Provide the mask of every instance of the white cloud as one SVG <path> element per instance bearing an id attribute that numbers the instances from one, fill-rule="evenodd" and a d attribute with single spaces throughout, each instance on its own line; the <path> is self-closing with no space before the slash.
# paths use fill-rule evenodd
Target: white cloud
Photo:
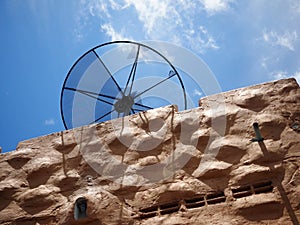
<path id="1" fill-rule="evenodd" d="M 110 7 L 114 10 L 122 10 L 128 7 L 130 5 L 128 4 L 123 5 L 125 4 L 122 5 L 121 3 L 118 3 L 114 0 L 109 0 L 110 4 Z M 118 2 L 120 2 L 119 0 Z"/>
<path id="2" fill-rule="evenodd" d="M 298 1 L 296 1 L 292 3 L 291 6 L 292 10 L 294 10 L 294 12 L 299 13 L 300 13 L 300 2 Z"/>
<path id="3" fill-rule="evenodd" d="M 76 14 L 75 15 L 74 21 L 76 25 L 73 31 L 75 37 L 77 41 L 82 41 L 85 36 L 86 36 L 86 32 L 83 31 L 90 25 L 88 25 L 89 17 L 90 15 L 88 2 L 85 0 L 81 0 L 80 3 L 80 5 Z"/>
<path id="4" fill-rule="evenodd" d="M 129 39 L 124 36 L 122 31 L 120 32 L 116 31 L 112 25 L 112 24 L 107 23 L 102 25 L 101 24 L 101 29 L 104 31 L 107 36 L 109 36 L 112 41 L 121 40 L 127 40 Z"/>
<path id="5" fill-rule="evenodd" d="M 282 79 L 294 77 L 300 85 L 300 70 L 295 72 L 294 74 L 290 74 L 286 71 L 282 71 L 278 70 L 280 71 L 275 71 L 271 73 L 272 78 L 277 80 Z"/>
<path id="6" fill-rule="evenodd" d="M 271 73 L 272 78 L 276 79 L 274 80 L 284 79 L 288 77 L 288 72 L 286 71 L 275 71 Z"/>
<path id="7" fill-rule="evenodd" d="M 211 49 L 219 49 L 215 39 L 208 29 L 201 24 L 201 13 L 203 16 L 203 5 L 200 1 L 170 0 L 146 0 L 142 1 L 130 0 L 122 0 L 118 1 L 112 0 L 92 0 L 88 1 L 84 0 L 81 3 L 81 9 L 79 15 L 82 19 L 82 23 L 77 27 L 88 25 L 86 18 L 91 17 L 99 18 L 101 29 L 105 34 L 113 40 L 119 40 L 123 38 L 134 37 L 134 39 L 146 39 L 167 41 L 190 48 L 201 53 Z M 214 12 L 221 11 L 227 9 L 231 0 L 218 0 L 212 7 L 216 7 Z M 78 39 L 84 37 L 84 33 L 81 35 L 77 32 Z"/>
<path id="8" fill-rule="evenodd" d="M 231 8 L 230 5 L 230 4 L 234 2 L 234 0 L 200 0 L 204 7 L 204 8 L 209 15 L 211 15 L 219 12 L 226 11 Z"/>
<path id="9" fill-rule="evenodd" d="M 48 126 L 55 125 L 55 123 L 54 119 L 50 118 L 52 119 L 46 119 L 44 122 L 44 124 Z"/>
<path id="10" fill-rule="evenodd" d="M 203 96 L 203 93 L 197 89 L 194 89 L 193 94 L 195 96 Z"/>
<path id="11" fill-rule="evenodd" d="M 268 31 L 270 32 L 264 31 L 262 37 L 264 41 L 273 46 L 279 46 L 284 47 L 292 51 L 295 51 L 295 46 L 297 39 L 298 41 L 298 36 L 296 31 L 291 32 L 287 31 L 283 34 L 278 34 L 277 32 L 273 31 Z"/>
<path id="12" fill-rule="evenodd" d="M 239 57 L 242 61 L 247 59 L 247 63 L 242 64 L 244 69 L 240 73 L 246 70 L 249 77 L 257 76 L 254 80 L 263 80 L 267 78 L 279 79 L 287 77 L 300 67 L 299 61 L 300 31 L 298 23 L 300 16 L 300 7 L 299 0 L 288 0 L 284 2 L 280 0 L 275 0 L 271 2 L 264 0 L 243 1 L 229 0 L 199 0 L 195 1 L 179 0 L 145 0 L 141 1 L 135 0 L 81 0 L 81 7 L 83 14 L 78 13 L 82 20 L 81 26 L 92 27 L 96 20 L 101 28 L 102 34 L 106 35 L 105 39 L 118 40 L 124 39 L 137 40 L 156 40 L 167 41 L 190 49 L 197 54 L 202 54 L 212 51 L 219 51 L 214 61 L 229 63 L 221 63 L 217 70 L 221 70 L 220 74 L 230 74 L 229 70 L 236 67 L 231 59 L 219 58 L 229 54 Z M 80 32 L 83 37 L 87 36 L 86 32 Z M 221 16 L 213 16 L 219 14 Z"/>
<path id="13" fill-rule="evenodd" d="M 99 0 L 95 1 L 88 1 L 83 3 L 86 5 L 86 6 L 90 15 L 94 17 L 95 16 L 99 15 L 100 11 L 101 13 L 101 14 L 106 16 L 106 17 L 110 18 L 111 16 L 109 12 L 109 6 L 107 1 L 102 0 Z"/>
<path id="14" fill-rule="evenodd" d="M 202 53 L 209 49 L 217 49 L 219 48 L 214 38 L 204 26 L 199 25 L 199 11 L 197 11 L 201 6 L 199 2 L 189 1 L 184 1 L 180 0 L 175 2 L 170 0 L 152 0 L 144 1 L 126 0 L 126 4 L 132 5 L 135 9 L 146 33 L 146 38 L 157 40 L 162 40 L 169 41 L 175 44 L 184 45 L 194 50 Z"/>
<path id="15" fill-rule="evenodd" d="M 215 50 L 219 49 L 219 47 L 216 42 L 214 38 L 208 31 L 205 27 L 201 26 L 197 29 L 186 30 L 182 32 L 182 37 L 188 44 L 190 48 L 197 52 L 201 53 L 205 53 L 206 50 L 211 49 L 215 49 Z"/>
<path id="16" fill-rule="evenodd" d="M 261 65 L 264 69 L 268 70 L 268 64 L 267 63 L 269 59 L 268 57 L 263 57 L 261 60 Z"/>
<path id="17" fill-rule="evenodd" d="M 167 16 L 174 17 L 174 15 L 168 13 L 171 7 L 170 5 L 170 1 L 154 0 L 139 1 L 133 0 L 125 0 L 127 4 L 132 5 L 135 9 L 137 11 L 138 15 L 140 21 L 143 22 L 145 29 L 148 34 L 152 33 L 155 29 L 155 28 L 158 24 L 156 23 L 163 21 L 161 20 L 168 19 Z"/>
<path id="18" fill-rule="evenodd" d="M 297 81 L 299 85 L 300 83 L 300 70 L 296 72 L 295 72 L 293 76 Z"/>

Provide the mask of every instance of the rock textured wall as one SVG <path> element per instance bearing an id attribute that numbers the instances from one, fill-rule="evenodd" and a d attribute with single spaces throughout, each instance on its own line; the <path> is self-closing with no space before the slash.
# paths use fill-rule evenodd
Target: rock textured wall
<path id="1" fill-rule="evenodd" d="M 177 112 L 175 106 L 163 107 L 127 117 L 123 119 L 82 127 L 21 142 L 15 151 L 0 155 L 0 224 L 32 225 L 43 224 L 148 224 L 223 224 L 299 224 L 300 214 L 300 88 L 294 79 L 287 79 L 232 91 L 200 99 L 200 107 L 182 112 Z M 74 219 L 75 201 L 81 197 L 86 200 L 86 218 Z M 255 136 L 253 122 L 258 122 L 263 141 L 251 141 Z"/>

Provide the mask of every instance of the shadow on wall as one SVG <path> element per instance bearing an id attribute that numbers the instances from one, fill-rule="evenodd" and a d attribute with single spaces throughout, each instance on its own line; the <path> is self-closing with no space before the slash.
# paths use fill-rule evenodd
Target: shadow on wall
<path id="1" fill-rule="evenodd" d="M 274 184 L 277 188 L 280 194 L 284 204 L 285 208 L 286 208 L 291 220 L 293 224 L 294 225 L 299 225 L 299 222 L 292 207 L 288 197 L 282 185 L 281 180 L 276 180 L 276 183 Z M 269 153 L 263 141 L 262 140 L 259 144 L 261 150 L 264 156 L 268 156 Z M 270 166 L 270 170 L 272 171 L 275 169 L 274 166 Z M 257 211 L 260 212 L 262 211 Z"/>
<path id="2" fill-rule="evenodd" d="M 244 217 L 250 220 L 260 221 L 261 220 L 268 220 L 276 219 L 280 218 L 283 214 L 283 207 L 286 208 L 291 220 L 294 225 L 299 225 L 299 222 L 292 208 L 291 204 L 285 191 L 282 185 L 283 175 L 279 179 L 275 177 L 274 180 L 273 185 L 276 186 L 280 194 L 281 198 L 283 202 L 283 206 L 279 203 L 273 202 L 275 203 L 267 203 L 255 206 L 255 207 L 244 209 L 241 213 Z M 264 142 L 264 138 L 262 137 L 257 121 L 253 125 L 255 133 L 255 137 L 250 141 L 258 142 L 260 148 L 263 154 L 263 158 L 272 158 L 272 154 L 268 151 Z M 268 164 L 270 171 L 274 171 L 275 169 L 274 165 Z M 279 134 L 276 136 L 280 136 L 283 129 L 282 126 L 279 126 Z M 274 136 L 270 137 L 274 140 Z M 276 140 L 279 138 L 275 139 Z"/>
<path id="3" fill-rule="evenodd" d="M 283 214 L 283 210 L 284 206 L 280 203 L 279 202 L 277 202 L 272 203 L 268 203 L 262 204 L 249 208 L 243 209 L 240 214 L 245 218 L 248 220 L 253 221 L 272 220 L 280 218 Z"/>

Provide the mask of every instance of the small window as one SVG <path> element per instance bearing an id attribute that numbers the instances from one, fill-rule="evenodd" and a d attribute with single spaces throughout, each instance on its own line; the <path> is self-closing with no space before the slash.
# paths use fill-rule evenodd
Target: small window
<path id="1" fill-rule="evenodd" d="M 205 206 L 205 201 L 204 196 L 200 196 L 192 199 L 185 199 L 185 203 L 187 204 L 185 204 L 187 209 L 192 208 L 196 208 Z"/>
<path id="2" fill-rule="evenodd" d="M 158 207 L 159 206 L 152 206 L 150 207 L 144 208 L 139 210 L 140 212 L 140 218 L 143 219 L 149 218 L 153 217 L 157 215 Z"/>
<path id="3" fill-rule="evenodd" d="M 226 201 L 226 195 L 225 197 L 224 192 L 217 192 L 219 193 L 215 193 L 207 195 L 206 200 L 208 205 L 211 204 L 215 204 L 222 203 Z"/>
<path id="4" fill-rule="evenodd" d="M 238 188 L 232 189 L 233 197 L 236 198 L 240 198 L 252 195 L 251 186 L 243 186 Z"/>
<path id="5" fill-rule="evenodd" d="M 169 203 L 161 205 L 160 206 L 160 213 L 161 215 L 173 213 L 178 211 L 180 207 L 179 204 L 179 202 L 171 202 L 173 203 Z"/>
<path id="6" fill-rule="evenodd" d="M 83 198 L 85 197 L 81 197 L 77 199 L 75 203 L 74 210 L 74 218 L 75 220 L 79 220 L 79 219 L 87 217 L 86 210 L 87 212 L 87 199 Z"/>
<path id="7" fill-rule="evenodd" d="M 237 199 L 237 198 L 241 198 L 249 196 L 253 194 L 267 193 L 273 191 L 273 188 L 272 181 L 266 181 L 262 182 L 256 183 L 252 185 L 242 186 L 237 188 L 233 188 L 232 191 L 233 197 Z"/>
<path id="8" fill-rule="evenodd" d="M 268 182 L 263 182 L 255 184 L 253 186 L 255 194 L 265 193 L 272 192 L 273 190 L 272 182 L 270 181 L 266 181 Z"/>

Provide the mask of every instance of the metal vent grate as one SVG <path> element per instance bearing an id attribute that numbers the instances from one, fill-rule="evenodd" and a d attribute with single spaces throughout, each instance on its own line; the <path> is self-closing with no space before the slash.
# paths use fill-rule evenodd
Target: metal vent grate
<path id="1" fill-rule="evenodd" d="M 251 186 L 242 186 L 244 187 L 235 188 L 237 189 L 232 189 L 233 197 L 236 198 L 240 198 L 252 195 L 252 193 Z"/>
<path id="2" fill-rule="evenodd" d="M 140 209 L 140 218 L 143 219 L 144 219 L 156 216 L 157 215 L 158 207 L 159 206 L 151 206 L 151 207 Z"/>
<path id="3" fill-rule="evenodd" d="M 197 208 L 200 207 L 205 206 L 205 201 L 204 196 L 200 196 L 202 197 L 199 197 L 191 199 L 185 199 L 185 205 L 187 209 L 193 208 Z"/>
<path id="4" fill-rule="evenodd" d="M 231 188 L 233 197 L 237 199 L 240 198 L 246 197 L 254 194 L 267 193 L 272 192 L 273 190 L 273 188 L 272 181 L 266 181 L 262 182 L 256 183 L 252 185 L 243 186 L 236 188 Z"/>
<path id="5" fill-rule="evenodd" d="M 173 213 L 178 211 L 180 207 L 180 206 L 179 202 L 171 202 L 173 203 L 169 203 L 162 205 L 160 205 L 160 213 L 161 215 Z"/>
<path id="6" fill-rule="evenodd" d="M 256 183 L 258 184 L 253 184 L 254 193 L 256 194 L 265 193 L 272 192 L 273 190 L 272 182 L 270 181 L 266 181 L 268 182 Z"/>
<path id="7" fill-rule="evenodd" d="M 225 197 L 224 192 L 220 192 L 216 193 L 210 194 L 206 196 L 206 200 L 208 205 L 212 204 L 216 204 L 221 203 L 226 201 L 226 195 Z"/>
<path id="8" fill-rule="evenodd" d="M 193 198 L 176 201 L 159 205 L 157 205 L 145 208 L 139 210 L 141 219 L 144 219 L 152 217 L 159 215 L 162 215 L 174 213 L 178 212 L 180 210 L 181 206 L 185 206 L 186 209 L 200 208 L 206 205 L 210 205 L 215 204 L 222 203 L 226 201 L 226 197 L 224 193 L 225 192 L 215 192 L 217 193 L 212 193 L 207 195 L 199 196 L 197 196 Z"/>

